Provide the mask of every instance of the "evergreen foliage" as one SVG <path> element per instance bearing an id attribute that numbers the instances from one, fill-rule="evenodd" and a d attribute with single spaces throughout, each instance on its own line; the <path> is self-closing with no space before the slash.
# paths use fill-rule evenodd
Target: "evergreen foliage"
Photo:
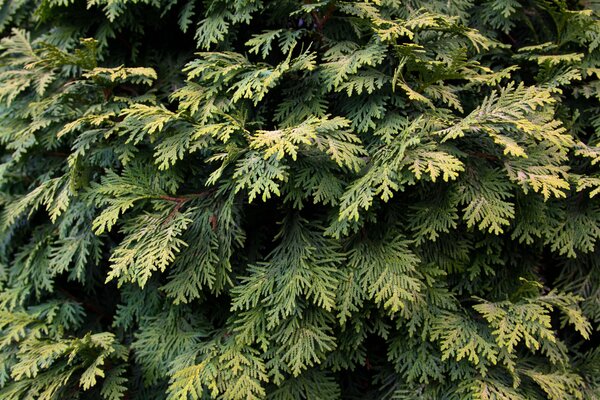
<path id="1" fill-rule="evenodd" d="M 536 0 L 407 0 L 322 1 L 214 0 L 0 0 L 0 398 L 8 400 L 41 399 L 171 400 L 206 399 L 414 399 L 533 400 L 600 399 L 600 15 L 596 1 Z"/>

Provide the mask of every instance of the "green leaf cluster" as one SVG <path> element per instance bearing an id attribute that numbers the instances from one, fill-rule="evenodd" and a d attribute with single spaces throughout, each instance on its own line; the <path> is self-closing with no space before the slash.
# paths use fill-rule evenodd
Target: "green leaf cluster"
<path id="1" fill-rule="evenodd" d="M 291 399 L 583 400 L 600 398 L 600 64 L 600 9 L 594 1 L 514 0 L 453 1 L 149 0 L 0 0 L 0 399 L 206 400 Z"/>

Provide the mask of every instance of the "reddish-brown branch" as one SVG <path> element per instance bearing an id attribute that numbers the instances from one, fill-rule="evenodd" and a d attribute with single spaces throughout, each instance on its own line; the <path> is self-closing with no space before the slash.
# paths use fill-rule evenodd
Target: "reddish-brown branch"
<path id="1" fill-rule="evenodd" d="M 168 201 L 175 202 L 176 204 L 168 215 L 163 223 L 163 225 L 171 221 L 171 220 L 182 207 L 185 203 L 196 198 L 201 198 L 206 197 L 213 193 L 215 189 L 211 189 L 203 192 L 190 194 L 184 196 L 178 197 L 164 195 L 159 197 L 160 199 Z"/>
<path id="2" fill-rule="evenodd" d="M 158 197 L 162 200 L 170 201 L 178 203 L 182 203 L 190 200 L 190 198 L 182 197 L 175 197 L 163 195 L 165 196 L 163 196 Z"/>
<path id="3" fill-rule="evenodd" d="M 322 28 L 332 16 L 336 8 L 334 3 L 330 3 L 324 15 L 322 16 L 320 21 L 321 27 Z"/>
<path id="4" fill-rule="evenodd" d="M 213 193 L 215 189 L 213 189 L 202 192 L 189 194 L 178 197 L 164 195 L 159 197 L 159 199 L 170 201 L 178 203 L 184 203 L 193 199 L 206 197 Z"/>
<path id="5" fill-rule="evenodd" d="M 322 30 L 322 26 L 321 23 L 320 18 L 316 12 L 317 11 L 313 11 L 311 14 L 312 17 L 316 26 L 318 31 L 320 31 Z"/>
<path id="6" fill-rule="evenodd" d="M 326 9 L 324 14 L 320 16 L 316 11 L 311 12 L 311 16 L 313 19 L 318 32 L 322 32 L 323 28 L 326 23 L 332 16 L 336 8 L 334 3 L 332 1 Z M 305 4 L 309 4 L 313 3 L 309 0 L 305 0 Z"/>
<path id="7" fill-rule="evenodd" d="M 214 233 L 217 229 L 218 225 L 218 219 L 216 215 L 217 214 L 212 214 L 209 219 L 209 223 L 211 224 L 211 228 Z"/>
<path id="8" fill-rule="evenodd" d="M 112 94 L 112 89 L 110 88 L 103 88 L 102 91 L 104 98 L 105 101 L 108 101 Z"/>
<path id="9" fill-rule="evenodd" d="M 133 96 L 139 96 L 139 94 L 137 90 L 133 87 L 125 85 L 121 85 L 116 88 L 118 89 L 128 93 Z"/>
<path id="10" fill-rule="evenodd" d="M 50 151 L 46 151 L 48 152 L 44 152 L 44 155 L 52 157 L 68 157 L 69 155 L 69 154 L 64 152 Z"/>
<path id="11" fill-rule="evenodd" d="M 166 218 L 163 223 L 163 225 L 164 225 L 170 222 L 173 217 L 177 214 L 183 205 L 187 200 L 185 201 L 180 201 L 176 203 L 176 204 Z"/>

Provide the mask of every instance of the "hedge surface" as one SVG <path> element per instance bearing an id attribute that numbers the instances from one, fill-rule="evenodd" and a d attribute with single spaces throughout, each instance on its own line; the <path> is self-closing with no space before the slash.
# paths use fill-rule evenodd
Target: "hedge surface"
<path id="1" fill-rule="evenodd" d="M 600 399 L 600 56 L 600 7 L 595 1 L 507 0 L 407 1 L 121 0 L 0 0 L 0 399 L 32 399 L 441 399 Z"/>

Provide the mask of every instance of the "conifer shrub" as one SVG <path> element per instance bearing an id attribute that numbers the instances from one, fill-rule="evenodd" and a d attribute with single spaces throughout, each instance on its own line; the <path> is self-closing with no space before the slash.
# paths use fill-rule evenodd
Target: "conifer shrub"
<path id="1" fill-rule="evenodd" d="M 600 398 L 600 47 L 600 7 L 596 1 L 434 0 L 309 1 L 291 0 L 0 0 L 0 398 L 4 400 L 373 399 L 583 400 Z"/>

